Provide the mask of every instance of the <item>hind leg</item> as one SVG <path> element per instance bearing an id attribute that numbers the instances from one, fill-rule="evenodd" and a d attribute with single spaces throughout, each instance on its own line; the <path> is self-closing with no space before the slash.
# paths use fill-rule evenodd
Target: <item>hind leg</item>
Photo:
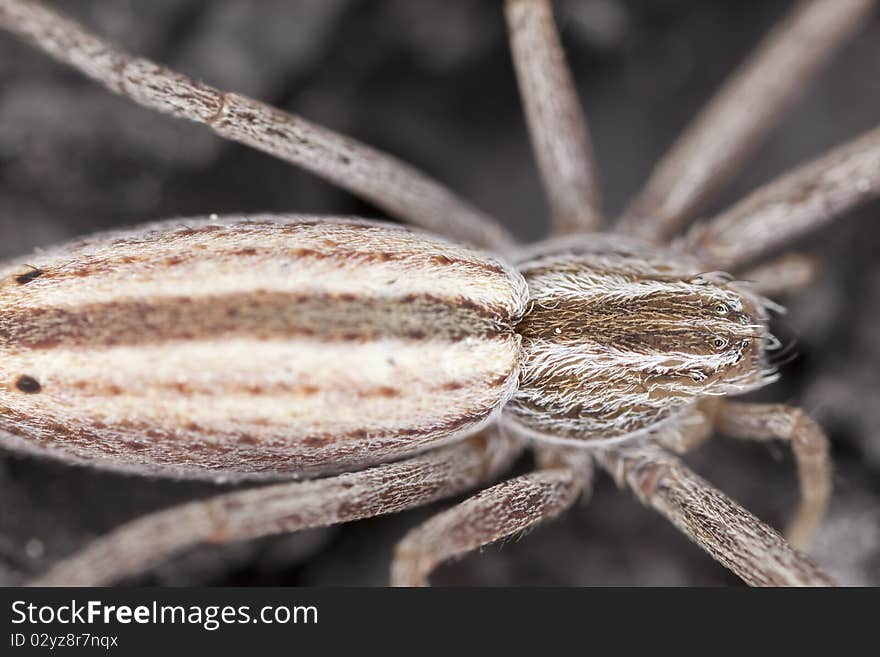
<path id="1" fill-rule="evenodd" d="M 163 560 L 199 543 L 223 543 L 291 532 L 306 528 L 326 526 L 401 511 L 462 492 L 503 472 L 521 451 L 521 443 L 501 436 L 485 437 L 481 435 L 403 461 L 376 466 L 362 471 L 309 481 L 284 483 L 232 492 L 153 513 L 125 524 L 59 563 L 30 584 L 44 586 L 94 586 L 106 584 L 144 571 Z"/>

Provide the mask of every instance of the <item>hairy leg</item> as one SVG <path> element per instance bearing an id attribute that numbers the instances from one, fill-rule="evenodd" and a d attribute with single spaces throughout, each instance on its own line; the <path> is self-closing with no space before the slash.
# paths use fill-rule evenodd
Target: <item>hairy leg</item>
<path id="1" fill-rule="evenodd" d="M 792 547 L 776 532 L 690 470 L 681 461 L 658 446 L 649 444 L 636 445 L 596 451 L 597 460 L 616 480 L 620 486 L 628 485 L 644 504 L 657 510 L 714 558 L 749 584 L 756 586 L 827 586 L 835 584 L 809 557 Z"/>
<path id="2" fill-rule="evenodd" d="M 324 526 L 396 512 L 428 503 L 466 490 L 503 472 L 521 451 L 521 442 L 497 435 L 493 430 L 489 439 L 484 434 L 399 462 L 381 465 L 359 472 L 310 481 L 286 483 L 228 493 L 150 514 L 125 524 L 58 564 L 31 584 L 38 585 L 92 586 L 109 583 L 137 573 L 191 546 L 202 543 L 222 543 Z"/>
<path id="3" fill-rule="evenodd" d="M 741 280 L 751 282 L 754 290 L 761 294 L 771 297 L 798 291 L 804 288 L 814 280 L 817 268 L 816 259 L 812 256 L 799 253 L 786 253 L 776 258 L 746 270 L 737 272 L 736 277 Z"/>
<path id="4" fill-rule="evenodd" d="M 498 484 L 435 516 L 406 535 L 396 548 L 391 577 L 392 586 L 426 586 L 431 573 L 444 561 L 463 555 L 485 545 L 523 531 L 543 520 L 554 517 L 570 507 L 574 502 L 590 485 L 592 474 L 592 460 L 587 450 L 572 450 L 538 451 L 539 470 Z"/>
<path id="5" fill-rule="evenodd" d="M 862 25 L 875 4 L 875 0 L 802 0 L 790 14 L 772 31 L 685 131 L 655 168 L 647 184 L 625 212 L 618 227 L 622 231 L 659 242 L 669 239 L 685 225 L 720 186 L 732 177 L 798 94 L 811 80 L 824 62 Z"/>
<path id="6" fill-rule="evenodd" d="M 684 240 L 684 246 L 714 267 L 734 268 L 790 241 L 832 220 L 858 204 L 880 196 L 880 126 L 761 187 L 719 215 L 693 227 Z"/>
<path id="7" fill-rule="evenodd" d="M 157 111 L 205 124 L 222 137 L 247 145 L 299 166 L 373 203 L 390 214 L 433 231 L 475 244 L 503 251 L 513 246 L 513 240 L 497 222 L 459 198 L 447 188 L 399 160 L 302 118 L 237 94 L 220 91 L 142 58 L 136 58 L 88 31 L 77 23 L 35 1 L 19 0 L 0 0 L 0 27 L 18 35 L 60 61 L 76 68 L 111 91 Z"/>
<path id="8" fill-rule="evenodd" d="M 713 416 L 719 400 L 713 398 L 703 400 L 681 416 L 679 420 L 666 429 L 659 432 L 653 439 L 664 448 L 679 454 L 685 454 L 705 443 L 712 436 L 713 426 Z"/>
<path id="9" fill-rule="evenodd" d="M 511 49 L 533 146 L 554 217 L 553 232 L 558 234 L 593 231 L 599 227 L 601 216 L 598 188 L 587 126 L 560 43 L 549 0 L 506 0 L 506 13 Z"/>
<path id="10" fill-rule="evenodd" d="M 725 401 L 721 405 L 715 419 L 716 428 L 722 433 L 733 437 L 754 440 L 784 439 L 791 445 L 797 465 L 801 495 L 801 500 L 797 513 L 786 534 L 792 544 L 801 549 L 808 548 L 828 506 L 832 488 L 830 449 L 828 440 L 821 428 L 799 408 L 775 404 L 755 404 Z"/>

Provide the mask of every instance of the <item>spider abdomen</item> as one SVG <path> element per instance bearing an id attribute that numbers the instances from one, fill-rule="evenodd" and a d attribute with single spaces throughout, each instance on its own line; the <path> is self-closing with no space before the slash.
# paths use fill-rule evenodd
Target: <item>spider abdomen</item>
<path id="1" fill-rule="evenodd" d="M 317 473 L 349 469 L 393 458 L 474 432 L 508 399 L 518 381 L 519 338 L 513 330 L 526 305 L 526 284 L 517 272 L 493 258 L 396 226 L 352 220 L 328 221 L 305 217 L 256 217 L 171 222 L 92 237 L 3 267 L 0 278 L 0 442 L 73 460 L 147 471 L 223 477 Z"/>

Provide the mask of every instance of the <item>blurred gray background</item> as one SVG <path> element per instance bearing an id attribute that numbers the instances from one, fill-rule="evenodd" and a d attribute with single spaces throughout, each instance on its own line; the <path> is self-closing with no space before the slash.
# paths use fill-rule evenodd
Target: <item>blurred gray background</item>
<path id="1" fill-rule="evenodd" d="M 260 0 L 253 2 L 229 0 L 70 0 L 64 9 L 131 50 L 211 83 L 277 104 L 400 156 L 433 174 L 506 223 L 523 239 L 537 239 L 546 230 L 546 210 L 523 121 L 498 2 L 457 0 Z M 380 212 L 306 173 L 238 145 L 223 142 L 199 126 L 159 116 L 114 96 L 0 33 L 0 253 L 4 258 L 93 230 L 163 218 L 224 212 L 287 211 L 381 216 Z M 644 180 L 654 162 L 717 86 L 791 3 L 778 0 L 570 0 L 557 2 L 557 19 L 594 137 L 607 214 L 615 214 Z M 830 433 L 836 465 L 835 497 L 814 555 L 845 584 L 880 584 L 880 239 L 879 204 L 874 202 L 796 246 L 820 257 L 820 277 L 806 292 L 783 300 L 790 310 L 774 327 L 785 342 L 796 341 L 797 358 L 784 368 L 782 381 L 754 397 L 804 406 Z M 495 545 L 437 571 L 436 584 L 711 585 L 739 583 L 657 516 L 600 475 L 592 500 L 519 539 Z M 0 453 L 0 584 L 15 584 L 131 516 L 217 491 L 214 486 L 122 476 Z M 145 584 L 385 584 L 394 541 L 440 506 L 346 526 L 218 548 L 200 548 L 135 581 Z M 859 36 L 838 55 L 710 212 L 798 162 L 876 125 L 880 116 L 880 20 L 876 15 Z M 782 526 L 797 500 L 794 467 L 787 448 L 716 439 L 688 458 L 694 468 L 772 525 Z"/>

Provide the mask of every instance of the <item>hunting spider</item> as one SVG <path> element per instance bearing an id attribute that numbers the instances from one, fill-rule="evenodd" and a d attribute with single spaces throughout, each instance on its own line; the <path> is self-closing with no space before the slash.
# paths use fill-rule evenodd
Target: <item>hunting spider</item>
<path id="1" fill-rule="evenodd" d="M 605 234 L 587 128 L 560 47 L 548 1 L 508 0 L 505 7 L 513 56 L 533 145 L 553 215 L 553 237 L 523 248 L 498 223 L 411 167 L 333 132 L 240 95 L 218 91 L 111 46 L 82 27 L 35 2 L 0 0 L 0 25 L 118 93 L 150 108 L 206 124 L 225 138 L 244 143 L 309 170 L 421 228 L 497 253 L 503 262 L 515 264 L 530 288 L 521 310 L 513 313 L 518 350 L 518 390 L 504 388 L 488 427 L 482 418 L 450 442 L 434 435 L 428 450 L 372 452 L 368 440 L 345 462 L 345 474 L 238 491 L 158 512 L 127 524 L 53 567 L 40 583 L 98 584 L 136 573 L 195 544 L 251 538 L 390 513 L 454 495 L 496 479 L 526 447 L 534 451 L 537 470 L 490 487 L 422 524 L 399 542 L 391 572 L 394 584 L 423 585 L 438 564 L 556 516 L 589 491 L 596 463 L 747 583 L 757 585 L 827 585 L 833 582 L 804 552 L 826 509 L 832 486 L 827 440 L 818 425 L 796 407 L 731 401 L 728 397 L 764 386 L 776 377 L 769 354 L 776 346 L 766 324 L 775 304 L 762 296 L 798 288 L 809 278 L 809 262 L 792 254 L 767 262 L 764 256 L 880 192 L 880 129 L 873 130 L 762 187 L 717 216 L 687 227 L 715 192 L 733 173 L 823 62 L 862 23 L 874 4 L 872 0 L 814 0 L 799 4 L 700 115 L 655 169 L 644 189 Z M 802 500 L 786 540 L 688 469 L 676 456 L 703 442 L 714 430 L 746 440 L 787 440 L 796 457 Z M 10 399 L 44 392 L 38 380 L 21 374 L 15 381 Z M 20 426 L 5 425 L 7 445 L 33 450 Z M 209 226 L 237 227 L 239 219 L 187 222 L 185 232 Z M 44 275 L 40 266 L 15 274 L 21 287 Z M 267 218 L 268 226 L 288 226 L 288 220 Z"/>

